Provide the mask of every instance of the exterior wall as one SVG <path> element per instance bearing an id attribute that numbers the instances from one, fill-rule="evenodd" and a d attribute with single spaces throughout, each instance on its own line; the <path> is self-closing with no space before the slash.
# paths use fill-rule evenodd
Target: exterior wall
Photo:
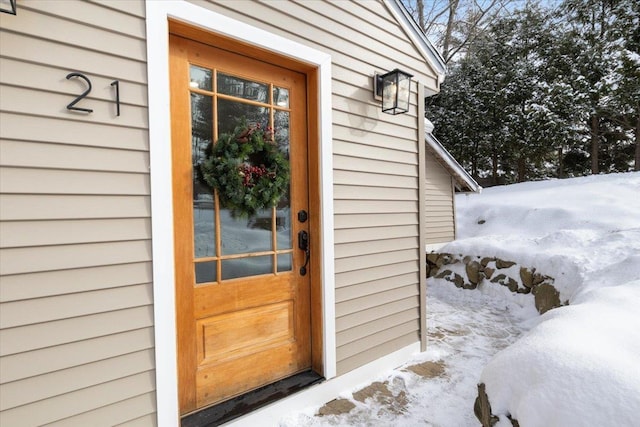
<path id="1" fill-rule="evenodd" d="M 425 194 L 426 204 L 426 244 L 432 244 L 449 242 L 455 239 L 455 222 L 454 195 L 454 187 L 453 178 L 449 172 L 438 163 L 431 151 L 427 150 L 426 173 L 426 190 Z"/>
<path id="2" fill-rule="evenodd" d="M 411 44 L 387 8 L 381 1 L 369 2 L 274 1 L 255 4 L 243 1 L 215 1 L 203 5 L 215 11 L 294 40 L 330 54 L 333 62 L 333 119 L 336 304 L 337 373 L 341 374 L 419 340 L 419 245 L 419 164 L 416 95 L 409 115 L 390 116 L 381 112 L 379 103 L 372 98 L 371 78 L 374 72 L 382 72 L 398 67 L 413 74 L 424 83 L 434 81 L 434 75 L 425 75 L 425 61 Z"/>
<path id="3" fill-rule="evenodd" d="M 0 424 L 113 425 L 155 425 L 152 287 L 144 1 L 109 1 L 33 0 L 19 3 L 18 16 L 0 14 L 0 228 L 0 372 Z M 331 54 L 333 63 L 333 102 L 336 311 L 338 375 L 419 340 L 420 270 L 420 159 L 416 86 L 410 114 L 395 116 L 383 114 L 371 93 L 371 74 L 400 67 L 434 90 L 437 81 L 383 2 L 274 1 L 261 3 L 245 1 L 196 2 L 201 6 Z M 95 109 L 91 115 L 68 112 L 64 107 L 83 90 L 79 81 L 64 79 L 72 71 L 85 73 L 93 82 L 93 92 L 77 106 Z M 120 80 L 122 115 L 115 118 L 111 81 Z"/>
<path id="4" fill-rule="evenodd" d="M 0 14 L 0 329 L 0 425 L 41 425 L 54 422 L 58 425 L 154 425 L 155 411 L 148 160 L 144 11 L 143 2 L 90 2 L 35 0 L 18 2 L 18 16 Z M 83 91 L 81 81 L 64 79 L 69 72 L 82 72 L 90 78 L 94 90 L 78 106 L 95 109 L 91 115 L 72 113 L 64 107 Z M 112 81 L 120 80 L 122 115 L 115 118 Z"/>

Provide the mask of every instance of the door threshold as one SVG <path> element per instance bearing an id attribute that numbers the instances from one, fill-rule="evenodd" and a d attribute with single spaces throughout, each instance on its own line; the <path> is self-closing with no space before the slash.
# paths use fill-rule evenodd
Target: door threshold
<path id="1" fill-rule="evenodd" d="M 184 416 L 181 420 L 181 427 L 211 427 L 218 426 L 255 410 L 275 401 L 286 397 L 312 385 L 317 384 L 325 379 L 313 371 L 309 370 L 275 382 L 218 404 L 204 408 L 196 412 Z"/>

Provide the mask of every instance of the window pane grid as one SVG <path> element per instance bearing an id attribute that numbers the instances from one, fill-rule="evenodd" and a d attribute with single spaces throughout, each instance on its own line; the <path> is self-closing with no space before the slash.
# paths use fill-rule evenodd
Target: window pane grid
<path id="1" fill-rule="evenodd" d="M 194 263 L 198 283 L 218 283 L 223 280 L 263 274 L 276 274 L 292 270 L 293 245 L 292 240 L 289 193 L 284 197 L 277 206 L 271 209 L 270 215 L 263 214 L 244 223 L 227 217 L 216 195 L 212 195 L 213 215 L 207 217 L 207 222 L 212 226 L 212 230 L 200 231 L 200 240 L 207 238 L 215 241 L 204 245 L 206 251 L 196 249 Z M 253 81 L 197 66 L 192 64 L 190 90 L 193 96 L 208 96 L 212 101 L 210 120 L 210 135 L 216 141 L 221 133 L 233 131 L 241 118 L 249 124 L 257 123 L 275 130 L 277 145 L 288 152 L 288 132 L 290 108 L 289 90 L 269 83 Z M 258 243 L 268 235 L 268 239 Z"/>

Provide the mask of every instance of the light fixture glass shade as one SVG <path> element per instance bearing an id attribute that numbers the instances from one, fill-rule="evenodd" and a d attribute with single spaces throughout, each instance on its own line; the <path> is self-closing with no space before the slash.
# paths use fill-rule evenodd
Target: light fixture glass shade
<path id="1" fill-rule="evenodd" d="M 396 115 L 409 111 L 410 85 L 412 75 L 398 69 L 394 70 L 385 74 L 380 76 L 382 89 L 382 111 L 386 113 Z"/>
<path id="2" fill-rule="evenodd" d="M 0 12 L 8 13 L 11 14 L 16 15 L 16 5 L 15 0 L 0 0 Z"/>

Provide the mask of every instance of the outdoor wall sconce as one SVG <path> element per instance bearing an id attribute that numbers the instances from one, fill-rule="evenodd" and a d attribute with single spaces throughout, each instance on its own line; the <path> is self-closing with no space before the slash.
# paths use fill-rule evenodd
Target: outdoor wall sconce
<path id="1" fill-rule="evenodd" d="M 409 110 L 410 88 L 410 84 L 412 75 L 398 69 L 397 69 L 381 75 L 377 74 L 374 75 L 374 94 L 377 99 L 382 99 L 382 112 L 393 115 L 405 113 Z"/>
<path id="2" fill-rule="evenodd" d="M 14 15 L 16 15 L 16 0 L 0 0 L 0 12 L 8 13 Z"/>

